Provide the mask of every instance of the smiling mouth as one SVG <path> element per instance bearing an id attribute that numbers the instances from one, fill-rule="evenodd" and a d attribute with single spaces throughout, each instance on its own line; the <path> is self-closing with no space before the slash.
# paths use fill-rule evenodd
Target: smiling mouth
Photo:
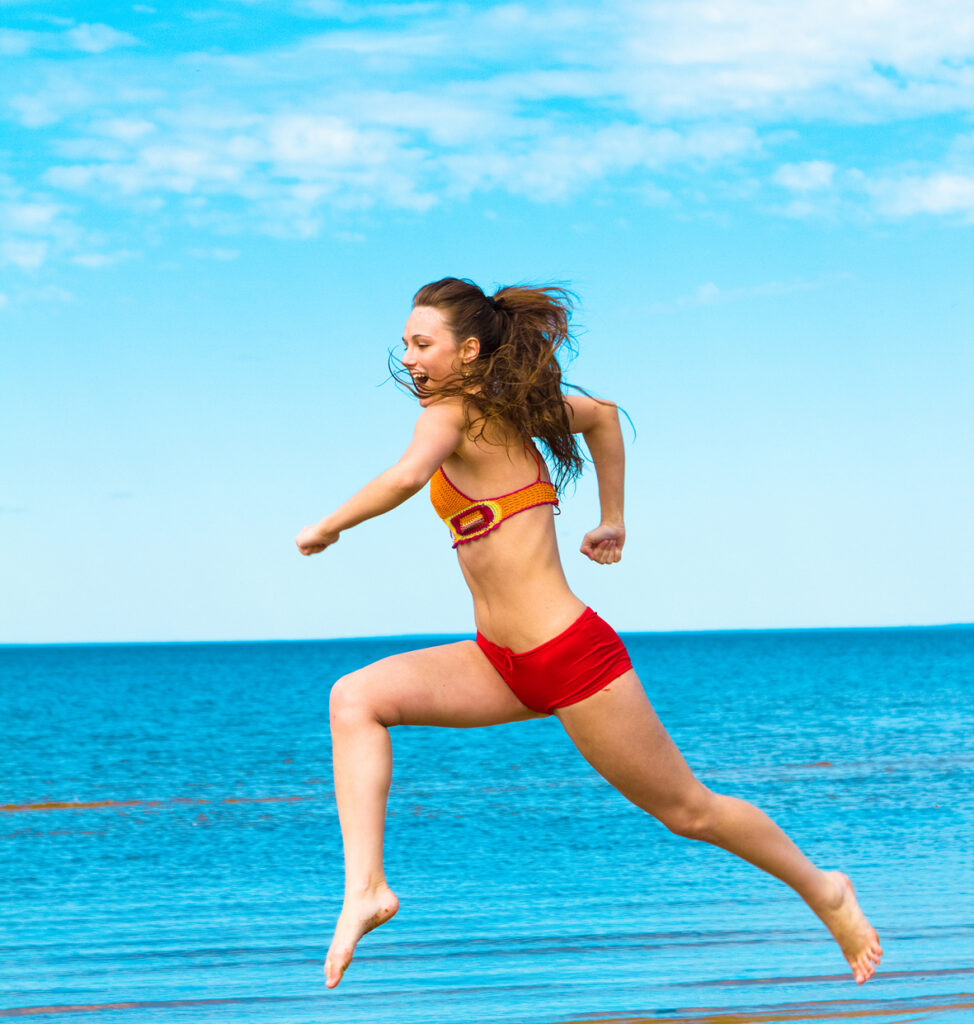
<path id="1" fill-rule="evenodd" d="M 427 384 L 429 379 L 427 375 L 421 374 L 413 374 L 412 377 L 413 383 L 421 386 Z"/>

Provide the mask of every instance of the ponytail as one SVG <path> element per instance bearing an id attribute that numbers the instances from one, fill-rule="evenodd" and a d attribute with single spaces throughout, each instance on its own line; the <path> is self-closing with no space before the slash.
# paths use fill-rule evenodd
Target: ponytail
<path id="1" fill-rule="evenodd" d="M 565 288 L 514 286 L 500 289 L 489 297 L 471 281 L 448 278 L 423 286 L 414 297 L 412 306 L 427 306 L 439 309 L 458 342 L 472 336 L 480 340 L 480 355 L 465 367 L 463 377 L 437 384 L 436 395 L 462 397 L 468 429 L 478 438 L 512 429 L 526 441 L 534 438 L 553 461 L 553 481 L 559 493 L 582 473 L 583 457 L 572 430 L 562 390 L 562 369 L 557 356 L 561 350 L 574 355 L 575 345 L 568 329 L 574 297 Z M 393 376 L 402 386 L 419 397 L 430 395 L 430 390 L 417 385 L 400 369 L 393 368 Z"/>

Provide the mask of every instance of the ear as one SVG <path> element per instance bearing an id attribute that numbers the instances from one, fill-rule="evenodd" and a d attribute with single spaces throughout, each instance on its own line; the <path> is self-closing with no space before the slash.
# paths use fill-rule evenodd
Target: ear
<path id="1" fill-rule="evenodd" d="M 480 342 L 477 337 L 471 336 L 463 341 L 459 347 L 459 357 L 462 364 L 468 364 L 472 362 L 479 356 L 480 348 Z"/>

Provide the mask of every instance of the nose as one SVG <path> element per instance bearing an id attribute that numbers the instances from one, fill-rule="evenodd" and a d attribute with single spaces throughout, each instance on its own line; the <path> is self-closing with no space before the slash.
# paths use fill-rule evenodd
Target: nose
<path id="1" fill-rule="evenodd" d="M 416 361 L 414 356 L 406 349 L 399 360 L 404 367 L 409 368 L 415 365 Z"/>

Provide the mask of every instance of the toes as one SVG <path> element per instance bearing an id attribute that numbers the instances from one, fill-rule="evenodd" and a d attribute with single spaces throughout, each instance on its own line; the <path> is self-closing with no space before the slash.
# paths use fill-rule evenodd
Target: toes
<path id="1" fill-rule="evenodd" d="M 326 958 L 324 968 L 326 979 L 326 987 L 331 988 L 336 987 L 341 980 L 345 971 L 350 963 L 350 957 L 344 957 L 330 952 Z"/>
<path id="2" fill-rule="evenodd" d="M 325 968 L 326 982 L 326 987 L 333 988 L 337 986 L 343 975 L 344 971 L 344 967 L 337 966 L 326 960 Z"/>
<path id="3" fill-rule="evenodd" d="M 875 967 L 868 951 L 866 951 L 852 964 L 854 977 L 858 984 L 862 984 L 873 976 L 875 972 Z"/>

